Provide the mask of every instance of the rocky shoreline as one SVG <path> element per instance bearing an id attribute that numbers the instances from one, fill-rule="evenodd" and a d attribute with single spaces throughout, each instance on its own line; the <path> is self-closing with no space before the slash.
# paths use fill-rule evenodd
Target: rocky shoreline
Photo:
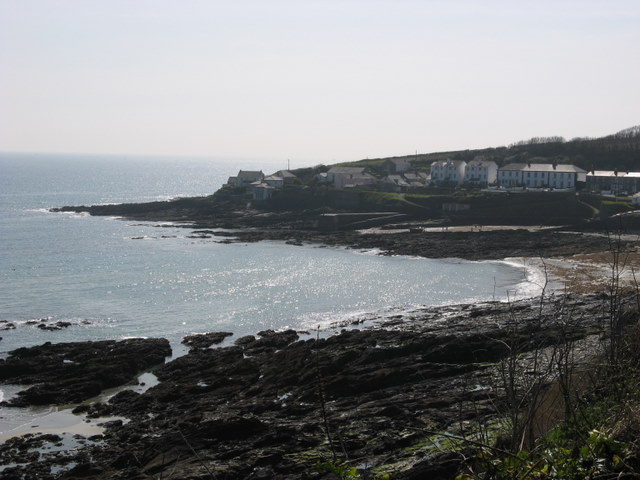
<path id="1" fill-rule="evenodd" d="M 73 412 L 92 418 L 105 418 L 105 431 L 100 435 L 73 440 L 83 448 L 64 448 L 68 441 L 62 433 L 13 437 L 0 445 L 0 466 L 3 478 L 126 479 L 182 478 L 305 479 L 337 478 L 317 466 L 345 462 L 371 478 L 386 474 L 395 479 L 452 479 L 463 457 L 442 447 L 434 432 L 460 433 L 464 428 L 501 410 L 502 395 L 495 368 L 507 353 L 507 342 L 517 338 L 523 352 L 571 341 L 592 355 L 604 326 L 607 296 L 603 294 L 574 294 L 504 303 L 493 302 L 422 309 L 410 315 L 373 320 L 371 328 L 355 325 L 325 339 L 296 331 L 268 332 L 236 339 L 225 331 L 183 339 L 190 353 L 165 363 L 169 346 L 163 338 L 110 343 L 85 342 L 18 349 L 0 362 L 0 381 L 31 386 L 4 406 L 80 403 Z M 382 254 L 482 260 L 530 257 L 542 258 L 600 254 L 611 249 L 609 236 L 559 228 L 477 228 L 464 231 L 442 227 L 438 232 L 422 221 L 374 231 L 319 232 L 311 220 L 324 211 L 263 212 L 205 198 L 147 204 L 65 207 L 56 211 L 85 212 L 142 221 L 175 222 L 192 230 L 191 237 L 226 242 L 250 242 L 267 240 L 380 250 Z M 82 404 L 102 389 L 131 382 L 142 371 L 151 371 L 160 382 L 142 393 L 127 387 L 107 400 Z M 637 249 L 632 239 L 621 239 L 617 247 L 630 251 Z M 225 347 L 215 347 L 226 338 Z"/>
<path id="2" fill-rule="evenodd" d="M 300 340 L 298 331 L 266 332 L 236 339 L 230 347 L 211 347 L 229 335 L 223 331 L 185 339 L 190 353 L 164 364 L 168 344 L 161 339 L 47 345 L 13 351 L 0 365 L 3 383 L 37 383 L 9 405 L 40 404 L 46 399 L 37 392 L 48 392 L 47 403 L 81 402 L 95 395 L 96 389 L 130 381 L 141 371 L 151 369 L 160 383 L 141 394 L 127 388 L 106 401 L 80 406 L 75 411 L 93 417 L 125 417 L 128 421 L 108 421 L 104 434 L 87 439 L 85 447 L 77 450 L 48 452 L 42 445 L 63 443 L 59 435 L 33 435 L 7 440 L 0 448 L 3 478 L 129 479 L 282 478 L 290 479 L 333 478 L 331 474 L 317 472 L 316 465 L 338 458 L 375 474 L 389 473 L 393 479 L 451 478 L 460 463 L 460 455 L 441 453 L 431 432 L 457 432 L 461 425 L 495 413 L 501 402 L 494 367 L 506 354 L 505 342 L 515 334 L 531 347 L 566 341 L 587 341 L 602 331 L 604 295 L 577 295 L 518 301 L 511 304 L 493 302 L 422 309 L 410 317 L 394 317 L 368 329 L 349 329 L 328 338 Z M 571 319 L 558 312 L 571 312 Z"/>
<path id="3" fill-rule="evenodd" d="M 379 249 L 383 254 L 421 256 L 431 258 L 459 258 L 469 260 L 498 260 L 510 257 L 541 257 L 545 258 L 606 252 L 611 248 L 611 239 L 606 233 L 610 225 L 598 222 L 571 227 L 555 226 L 543 228 L 539 225 L 527 226 L 524 218 L 521 225 L 508 225 L 498 228 L 487 225 L 464 231 L 454 229 L 455 223 L 432 222 L 416 219 L 406 224 L 389 226 L 378 230 L 322 232 L 317 227 L 319 215 L 333 210 L 326 208 L 311 210 L 266 211 L 240 206 L 236 203 L 219 200 L 214 197 L 177 199 L 173 201 L 136 204 L 61 207 L 51 211 L 58 212 L 88 213 L 92 215 L 118 217 L 129 220 L 156 222 L 168 222 L 194 230 L 190 236 L 194 238 L 214 238 L 226 242 L 253 242 L 267 240 L 285 241 L 290 244 L 309 243 L 363 249 Z M 635 248 L 635 241 L 624 241 L 624 248 Z M 501 225 L 500 218 L 496 218 L 494 225 Z"/>

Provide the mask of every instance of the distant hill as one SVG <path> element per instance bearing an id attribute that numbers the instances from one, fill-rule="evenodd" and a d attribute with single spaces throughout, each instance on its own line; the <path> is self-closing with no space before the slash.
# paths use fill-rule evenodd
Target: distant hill
<path id="1" fill-rule="evenodd" d="M 502 147 L 443 152 L 362 160 L 354 162 L 348 162 L 340 165 L 361 165 L 375 168 L 381 165 L 383 161 L 389 158 L 402 158 L 410 160 L 417 169 L 427 169 L 433 161 L 449 158 L 468 161 L 482 155 L 486 160 L 493 160 L 500 166 L 513 162 L 562 163 L 574 164 L 586 170 L 603 170 L 640 171 L 640 124 L 605 137 L 595 138 L 583 137 L 566 140 L 562 137 L 536 137 L 515 143 L 507 147 Z"/>

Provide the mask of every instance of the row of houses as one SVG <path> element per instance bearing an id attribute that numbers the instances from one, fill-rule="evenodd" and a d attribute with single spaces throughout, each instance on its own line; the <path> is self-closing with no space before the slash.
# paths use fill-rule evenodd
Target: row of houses
<path id="1" fill-rule="evenodd" d="M 587 173 L 587 178 L 586 187 L 589 191 L 617 195 L 631 195 L 640 192 L 640 172 L 620 172 L 615 170 L 613 171 L 591 171 Z"/>
<path id="2" fill-rule="evenodd" d="M 271 198 L 275 191 L 282 188 L 286 185 L 295 182 L 297 178 L 295 174 L 287 170 L 281 170 L 271 175 L 265 176 L 262 171 L 250 171 L 240 170 L 237 175 L 228 178 L 226 186 L 237 188 L 238 187 L 244 187 L 248 189 L 252 196 L 252 200 L 262 201 Z"/>
<path id="3" fill-rule="evenodd" d="M 464 184 L 485 185 L 495 184 L 498 167 L 494 161 L 489 161 L 478 159 L 470 162 L 455 160 L 436 161 L 431 164 L 431 183 L 435 185 L 460 185 Z"/>
<path id="4" fill-rule="evenodd" d="M 588 172 L 574 165 L 550 163 L 511 163 L 499 168 L 495 162 L 482 159 L 476 159 L 469 162 L 454 160 L 432 162 L 431 173 L 410 171 L 410 162 L 394 161 L 383 167 L 388 173 L 384 178 L 380 179 L 368 173 L 364 167 L 332 167 L 326 172 L 321 173 L 315 178 L 318 182 L 332 185 L 340 189 L 347 189 L 359 187 L 375 187 L 381 190 L 391 192 L 399 192 L 431 186 L 457 186 L 461 185 L 494 186 L 511 189 L 522 188 L 565 190 L 575 190 L 578 185 L 585 187 L 587 191 L 618 195 L 640 193 L 640 172 L 594 171 Z M 229 177 L 227 185 L 234 187 L 248 187 L 253 199 L 258 201 L 270 199 L 274 192 L 297 180 L 296 175 L 286 169 L 267 176 L 261 171 L 240 171 L 235 177 Z"/>
<path id="5" fill-rule="evenodd" d="M 316 178 L 321 183 L 331 184 L 337 188 L 352 188 L 366 186 L 379 186 L 382 190 L 395 192 L 402 191 L 414 188 L 422 188 L 429 185 L 429 175 L 424 172 L 411 172 L 404 168 L 389 170 L 396 173 L 390 173 L 382 179 L 380 179 L 366 172 L 366 168 L 362 167 L 331 167 L 327 172 L 319 174 Z"/>
<path id="6" fill-rule="evenodd" d="M 520 187 L 533 188 L 575 189 L 578 183 L 586 181 L 586 171 L 574 165 L 550 163 L 511 163 L 499 168 L 494 161 L 488 161 L 479 159 L 468 162 L 456 160 L 448 160 L 431 163 L 431 185 L 460 185 L 464 184 L 485 186 L 492 185 L 508 188 Z"/>
<path id="7" fill-rule="evenodd" d="M 574 165 L 566 164 L 534 164 L 530 163 L 520 164 L 513 163 L 502 167 L 498 170 L 498 176 L 497 181 L 498 185 L 506 187 L 523 186 L 529 188 L 575 189 L 579 182 L 585 182 L 586 178 L 586 171 Z"/>
<path id="8" fill-rule="evenodd" d="M 599 171 L 595 170 L 587 171 L 572 164 L 542 163 L 511 163 L 499 168 L 495 162 L 477 159 L 469 162 L 454 160 L 448 160 L 431 163 L 430 185 L 451 185 L 455 186 L 464 184 L 485 186 L 494 185 L 506 188 L 547 188 L 565 190 L 573 190 L 579 185 L 583 186 L 588 191 L 615 195 L 634 194 L 640 192 L 640 172 Z"/>

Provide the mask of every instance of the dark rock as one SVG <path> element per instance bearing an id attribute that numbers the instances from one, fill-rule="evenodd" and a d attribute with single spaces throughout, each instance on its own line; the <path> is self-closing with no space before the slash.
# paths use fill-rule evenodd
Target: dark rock
<path id="1" fill-rule="evenodd" d="M 268 352 L 272 353 L 279 349 L 281 349 L 294 342 L 299 338 L 298 333 L 293 330 L 289 330 L 278 332 L 271 330 L 266 330 L 258 333 L 259 338 L 251 340 L 251 337 L 243 337 L 236 342 L 237 345 L 242 345 L 245 349 L 246 353 L 250 355 L 256 355 L 262 353 Z"/>
<path id="2" fill-rule="evenodd" d="M 232 417 L 230 418 L 215 418 L 202 420 L 197 426 L 197 433 L 203 438 L 210 439 L 223 440 L 242 439 L 256 434 L 266 430 L 267 427 L 256 417 Z"/>
<path id="3" fill-rule="evenodd" d="M 8 403 L 15 406 L 70 403 L 79 402 L 92 397 L 105 389 L 128 383 L 138 372 L 155 365 L 162 364 L 171 351 L 168 340 L 163 339 L 131 339 L 118 342 L 112 341 L 65 343 L 55 345 L 48 342 L 40 346 L 18 349 L 9 353 L 9 357 L 0 362 L 0 381 L 18 384 L 36 384 L 20 393 Z"/>
<path id="4" fill-rule="evenodd" d="M 421 480 L 425 479 L 434 480 L 450 480 L 455 477 L 458 470 L 462 462 L 463 458 L 460 454 L 452 453 L 443 453 L 429 458 L 415 464 L 408 470 L 399 474 L 396 478 L 399 480 Z"/>
<path id="5" fill-rule="evenodd" d="M 494 412 L 496 401 L 491 390 L 477 387 L 492 381 L 491 362 L 499 361 L 505 353 L 504 341 L 515 334 L 524 346 L 549 345 L 562 339 L 555 326 L 557 308 L 573 311 L 581 323 L 571 333 L 571 340 L 583 338 L 597 325 L 602 299 L 587 296 L 550 299 L 541 319 L 533 318 L 533 301 L 425 308 L 407 318 L 393 320 L 375 329 L 348 330 L 324 339 L 297 340 L 297 333 L 266 331 L 238 339 L 233 346 L 198 349 L 153 369 L 161 383 L 141 394 L 125 389 L 106 403 L 78 409 L 90 416 L 99 414 L 125 416 L 131 421 L 111 424 L 96 446 L 88 446 L 96 470 L 76 468 L 65 477 L 98 480 L 109 478 L 286 478 L 291 479 L 326 478 L 315 474 L 313 465 L 332 459 L 332 448 L 341 459 L 346 454 L 374 468 L 400 462 L 413 467 L 394 474 L 393 478 L 454 478 L 461 461 L 457 453 L 430 457 L 422 447 L 428 431 L 446 431 L 483 412 Z M 37 350 L 25 349 L 11 355 L 23 361 L 21 378 L 38 374 L 28 371 L 29 361 L 45 358 Z M 55 371 L 77 368 L 60 360 Z M 88 464 L 78 452 L 75 459 L 79 466 Z"/>
<path id="6" fill-rule="evenodd" d="M 122 426 L 124 421 L 120 420 L 109 420 L 111 421 L 104 422 L 99 424 L 99 426 L 102 426 L 106 428 L 117 428 Z"/>
<path id="7" fill-rule="evenodd" d="M 210 333 L 200 334 L 183 337 L 182 343 L 190 347 L 191 350 L 208 348 L 212 345 L 220 344 L 226 337 L 234 335 L 230 332 L 212 332 Z"/>
<path id="8" fill-rule="evenodd" d="M 90 463 L 81 463 L 74 467 L 67 473 L 66 478 L 88 478 L 94 476 L 100 475 L 104 470 L 95 465 Z"/>
<path id="9" fill-rule="evenodd" d="M 255 336 L 251 335 L 247 335 L 239 338 L 235 341 L 235 344 L 239 346 L 245 346 L 252 343 L 256 341 L 256 340 Z"/>

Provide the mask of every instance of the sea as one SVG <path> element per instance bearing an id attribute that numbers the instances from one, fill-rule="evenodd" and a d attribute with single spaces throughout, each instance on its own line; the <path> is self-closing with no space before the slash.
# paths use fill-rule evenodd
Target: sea
<path id="1" fill-rule="evenodd" d="M 287 167 L 280 161 L 251 159 L 197 158 L 0 153 L 0 329 L 0 358 L 15 348 L 44 343 L 141 337 L 163 337 L 169 339 L 175 351 L 182 352 L 181 339 L 187 335 L 215 331 L 233 332 L 232 339 L 270 329 L 325 330 L 376 317 L 380 319 L 424 306 L 535 296 L 539 289 L 535 272 L 509 262 L 492 261 L 475 262 L 452 259 L 437 260 L 402 256 L 383 256 L 376 252 L 308 245 L 298 246 L 272 241 L 253 243 L 222 243 L 218 238 L 191 238 L 192 230 L 182 225 L 50 212 L 52 207 L 166 200 L 179 197 L 211 195 L 241 169 L 261 170 L 267 174 Z M 63 321 L 70 326 L 52 331 L 40 327 Z"/>
<path id="2" fill-rule="evenodd" d="M 297 329 L 303 335 L 330 335 L 351 325 L 383 323 L 386 319 L 430 306 L 528 297 L 540 293 L 540 273 L 515 262 L 497 261 L 475 262 L 453 259 L 430 259 L 402 256 L 383 256 L 378 252 L 310 244 L 301 246 L 271 241 L 252 243 L 223 243 L 215 238 L 192 238 L 192 230 L 180 224 L 136 221 L 71 213 L 51 213 L 53 207 L 167 200 L 179 197 L 211 195 L 240 170 L 262 170 L 266 175 L 287 167 L 281 161 L 254 159 L 0 153 L 0 359 L 14 349 L 46 343 L 162 336 L 170 341 L 175 357 L 187 352 L 181 341 L 187 335 L 216 331 L 233 332 L 226 342 L 265 330 Z M 74 433 L 89 435 L 102 429 L 71 413 L 72 406 L 25 409 L 0 408 L 0 441 L 26 432 L 65 432 L 65 448 L 73 449 Z M 0 384 L 0 401 L 8 399 L 23 387 Z M 155 380 L 146 372 L 139 380 L 149 387 Z M 41 328 L 59 323 L 63 326 L 56 330 Z"/>

